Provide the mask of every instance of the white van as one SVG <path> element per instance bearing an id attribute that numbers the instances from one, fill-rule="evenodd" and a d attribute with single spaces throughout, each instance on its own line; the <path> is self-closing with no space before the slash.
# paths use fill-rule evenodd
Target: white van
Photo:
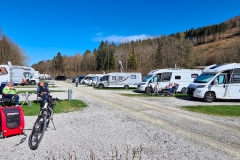
<path id="1" fill-rule="evenodd" d="M 143 81 L 138 85 L 138 90 L 140 91 L 144 91 L 147 93 L 151 93 L 152 91 L 152 87 L 156 85 L 157 82 L 159 86 L 159 87 L 163 88 L 170 84 L 171 83 L 177 83 L 178 85 L 177 93 L 178 92 L 186 93 L 187 87 L 190 83 L 202 73 L 202 70 L 196 69 L 186 69 L 172 68 L 168 68 L 166 69 L 160 69 L 154 70 L 148 73 L 147 77 L 145 77 Z"/>
<path id="2" fill-rule="evenodd" d="M 137 72 L 112 72 L 114 73 L 109 73 L 104 75 L 97 84 L 98 87 L 101 88 L 105 87 L 120 88 L 137 88 L 137 86 L 142 80 L 142 74 Z"/>
<path id="3" fill-rule="evenodd" d="M 240 64 L 238 63 L 231 63 L 229 64 L 217 64 L 211 65 L 205 68 L 200 76 L 192 83 L 188 86 L 187 91 L 188 95 L 192 96 L 194 98 L 202 98 L 207 102 L 212 102 L 216 100 L 214 99 L 240 99 Z"/>
<path id="4" fill-rule="evenodd" d="M 90 85 L 95 86 L 96 86 L 98 81 L 100 81 L 100 77 L 101 78 L 106 74 L 96 74 L 93 78 Z"/>
<path id="5" fill-rule="evenodd" d="M 96 75 L 94 74 L 89 74 L 79 82 L 81 83 L 79 84 L 83 84 L 90 85 L 94 76 Z"/>

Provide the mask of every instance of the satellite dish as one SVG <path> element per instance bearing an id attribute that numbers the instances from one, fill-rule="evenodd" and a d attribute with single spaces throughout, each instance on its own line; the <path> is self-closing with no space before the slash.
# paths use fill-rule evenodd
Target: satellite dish
<path id="1" fill-rule="evenodd" d="M 8 61 L 7 65 L 8 63 L 8 65 L 12 65 L 10 61 Z"/>

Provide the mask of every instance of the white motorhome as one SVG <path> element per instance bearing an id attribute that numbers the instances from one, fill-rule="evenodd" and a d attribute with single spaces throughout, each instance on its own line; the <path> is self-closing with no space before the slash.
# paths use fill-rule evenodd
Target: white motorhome
<path id="1" fill-rule="evenodd" d="M 96 74 L 93 78 L 90 85 L 95 86 L 97 85 L 98 81 L 100 81 L 100 77 L 101 78 L 106 74 Z"/>
<path id="2" fill-rule="evenodd" d="M 35 71 L 32 67 L 22 66 L 12 65 L 11 62 L 8 62 L 8 65 L 0 65 L 0 67 L 2 74 L 0 76 L 0 82 L 13 82 L 17 85 L 22 83 L 23 79 L 27 79 L 28 80 L 30 84 L 35 84 L 39 82 L 40 81 L 33 76 L 33 75 Z"/>
<path id="3" fill-rule="evenodd" d="M 142 80 L 142 74 L 137 72 L 112 72 L 114 73 L 109 73 L 104 75 L 100 80 L 97 85 L 100 88 L 106 87 L 119 88 L 137 88 L 137 86 Z"/>
<path id="4" fill-rule="evenodd" d="M 92 81 L 93 77 L 94 79 L 95 74 L 89 74 L 79 82 L 81 83 L 79 84 L 85 84 L 90 85 Z"/>
<path id="5" fill-rule="evenodd" d="M 196 69 L 188 69 L 172 68 L 168 68 L 166 69 L 160 69 L 154 70 L 148 73 L 147 77 L 145 77 L 143 81 L 138 85 L 138 90 L 140 91 L 144 91 L 147 93 L 151 93 L 152 91 L 152 87 L 156 85 L 157 82 L 159 86 L 159 87 L 163 88 L 167 86 L 170 83 L 177 83 L 178 85 L 177 93 L 178 92 L 186 93 L 187 87 L 190 83 L 202 73 L 202 70 Z"/>
<path id="6" fill-rule="evenodd" d="M 232 63 L 228 64 L 217 64 L 211 65 L 205 68 L 200 76 L 192 83 L 188 86 L 187 91 L 188 95 L 192 96 L 194 98 L 202 98 L 207 102 L 212 102 L 216 100 L 214 99 L 240 99 L 240 63 Z"/>

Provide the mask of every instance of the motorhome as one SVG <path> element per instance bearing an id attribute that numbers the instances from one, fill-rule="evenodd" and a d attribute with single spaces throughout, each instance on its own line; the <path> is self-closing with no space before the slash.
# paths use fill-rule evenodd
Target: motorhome
<path id="1" fill-rule="evenodd" d="M 91 80 L 94 78 L 95 74 L 89 74 L 79 82 L 81 83 L 79 84 L 87 84 L 85 85 L 91 84 Z"/>
<path id="2" fill-rule="evenodd" d="M 142 74 L 137 72 L 112 72 L 114 73 L 109 73 L 104 75 L 97 84 L 97 85 L 99 88 L 110 87 L 115 88 L 113 87 L 122 88 L 137 88 L 137 86 L 142 80 Z"/>
<path id="3" fill-rule="evenodd" d="M 207 102 L 212 102 L 216 100 L 217 99 L 240 99 L 240 63 L 231 63 L 227 64 L 217 64 L 211 65 L 205 68 L 200 76 L 196 79 L 195 79 L 193 83 L 189 84 L 187 91 L 188 95 L 192 96 L 194 98 L 200 98 Z"/>
<path id="4" fill-rule="evenodd" d="M 28 80 L 29 83 L 31 84 L 35 84 L 39 82 L 38 78 L 36 78 L 33 76 L 35 71 L 32 67 L 25 66 L 21 66 L 13 65 L 9 61 L 7 65 L 0 65 L 1 74 L 0 77 L 0 82 L 14 82 L 14 84 L 18 85 L 22 83 L 23 79 Z"/>
<path id="5" fill-rule="evenodd" d="M 177 83 L 178 85 L 177 93 L 178 92 L 186 93 L 187 87 L 190 83 L 202 73 L 202 70 L 196 69 L 188 69 L 172 68 L 168 68 L 166 69 L 159 69 L 153 70 L 150 72 L 148 74 L 138 86 L 138 90 L 141 91 L 143 91 L 147 93 L 151 93 L 152 91 L 153 86 L 155 86 L 158 82 L 159 87 L 163 88 L 167 86 L 170 83 Z"/>
<path id="6" fill-rule="evenodd" d="M 95 86 L 96 86 L 98 81 L 100 81 L 100 77 L 101 78 L 106 74 L 96 74 L 93 78 L 90 85 Z"/>

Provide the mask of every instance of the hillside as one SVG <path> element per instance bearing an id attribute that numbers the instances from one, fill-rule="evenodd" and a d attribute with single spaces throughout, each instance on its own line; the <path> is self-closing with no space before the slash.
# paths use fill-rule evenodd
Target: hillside
<path id="1" fill-rule="evenodd" d="M 204 44 L 196 46 L 194 46 L 194 52 L 196 55 L 197 61 L 200 62 L 196 65 L 209 65 L 217 62 L 218 63 L 222 63 L 239 62 L 240 58 L 238 58 L 240 55 L 240 39 L 239 28 L 235 28 L 227 30 L 223 37 L 218 38 L 218 40 L 214 42 Z"/>

